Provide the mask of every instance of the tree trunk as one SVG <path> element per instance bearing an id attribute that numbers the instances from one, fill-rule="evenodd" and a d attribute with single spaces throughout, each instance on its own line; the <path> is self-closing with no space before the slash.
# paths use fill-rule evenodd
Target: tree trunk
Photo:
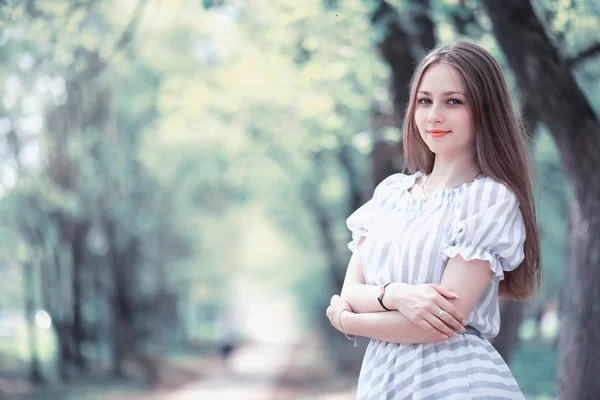
<path id="1" fill-rule="evenodd" d="M 510 363 L 514 349 L 518 343 L 518 333 L 520 324 L 523 316 L 525 303 L 522 301 L 502 300 L 500 304 L 501 326 L 500 332 L 494 339 L 492 344 L 508 365 Z"/>
<path id="2" fill-rule="evenodd" d="M 48 129 L 48 139 L 45 143 L 47 158 L 47 173 L 51 181 L 61 188 L 69 192 L 77 192 L 80 169 L 79 161 L 71 156 L 68 150 L 72 141 L 82 139 L 86 128 L 93 128 L 103 132 L 109 120 L 110 112 L 110 91 L 95 80 L 70 80 L 66 82 L 68 98 L 65 103 L 49 110 L 46 116 L 46 125 Z M 58 283 L 54 297 L 59 297 L 54 308 L 53 316 L 56 323 L 60 349 L 59 356 L 60 376 L 67 380 L 75 368 L 84 366 L 81 346 L 84 339 L 84 331 L 82 310 L 84 290 L 82 280 L 82 263 L 86 252 L 85 239 L 81 233 L 81 227 L 66 210 L 61 210 L 53 217 L 59 228 L 59 242 L 70 248 L 72 257 L 72 264 L 62 265 L 57 249 L 55 258 L 57 274 L 62 276 Z"/>
<path id="3" fill-rule="evenodd" d="M 560 59 L 558 52 L 553 46 L 528 1 L 518 0 L 497 1 L 483 0 L 492 23 L 494 33 L 515 75 L 518 84 L 542 123 L 548 127 L 560 151 L 564 169 L 573 192 L 573 200 L 571 216 L 567 276 L 561 319 L 559 381 L 561 398 L 571 400 L 596 398 L 600 390 L 600 381 L 597 374 L 600 369 L 600 360 L 594 350 L 600 347 L 600 333 L 597 328 L 600 324 L 600 278 L 598 271 L 600 263 L 600 177 L 597 172 L 600 168 L 600 124 L 583 93 L 578 86 L 566 62 Z"/>
<path id="4" fill-rule="evenodd" d="M 125 376 L 124 366 L 125 358 L 128 352 L 127 345 L 130 334 L 127 324 L 130 314 L 127 308 L 127 301 L 125 300 L 123 295 L 124 289 L 118 287 L 123 285 L 117 283 L 118 288 L 115 288 L 116 292 L 111 303 L 112 319 L 112 340 L 113 344 L 112 365 L 112 372 L 115 377 L 122 378 Z"/>
<path id="5" fill-rule="evenodd" d="M 46 293 L 44 302 L 49 309 L 57 336 L 59 350 L 58 351 L 58 361 L 59 377 L 64 381 L 70 381 L 72 369 L 74 362 L 74 357 L 72 349 L 72 325 L 69 317 L 65 311 L 70 301 L 70 295 L 65 293 L 68 286 L 66 285 L 65 268 L 60 257 L 61 241 L 53 251 L 52 260 L 55 269 L 49 274 L 45 284 L 50 285 L 53 293 Z M 59 230 L 63 230 L 62 223 L 62 216 L 56 214 L 54 220 L 57 225 Z M 64 237 L 64 230 L 60 237 Z M 53 278 L 49 279 L 50 275 Z"/>
<path id="6" fill-rule="evenodd" d="M 317 185 L 308 184 L 302 192 L 304 202 L 311 211 L 316 223 L 322 250 L 326 257 L 332 293 L 340 293 L 344 280 L 348 259 L 341 257 L 339 247 L 334 239 L 330 213 L 317 197 L 318 189 Z M 326 318 L 319 318 L 317 322 L 325 338 L 326 348 L 339 371 L 348 374 L 357 374 L 360 367 L 367 341 L 363 337 L 359 349 L 353 349 L 347 339 L 332 327 Z M 357 176 L 352 170 L 349 153 L 341 153 L 337 155 L 349 176 L 353 202 L 359 201 Z M 322 154 L 317 154 L 313 160 L 314 176 L 323 176 L 323 165 Z M 322 316 L 328 304 L 330 298 L 326 298 L 327 304 L 323 304 L 319 311 Z M 348 345 L 353 351 L 348 352 Z"/>
<path id="7" fill-rule="evenodd" d="M 117 239 L 117 233 L 113 223 L 109 221 L 106 224 L 106 231 L 110 249 L 109 253 L 113 284 L 111 300 L 113 353 L 112 362 L 113 376 L 120 377 L 125 377 L 124 363 L 128 355 L 135 354 L 142 339 L 136 333 L 135 319 L 137 310 L 135 299 L 137 291 L 135 278 L 137 269 L 139 245 L 137 239 L 133 238 L 125 244 L 120 244 Z"/>
<path id="8" fill-rule="evenodd" d="M 378 6 L 371 18 L 372 25 L 384 30 L 385 34 L 383 39 L 378 45 L 380 55 L 390 67 L 392 77 L 389 89 L 393 102 L 392 115 L 377 114 L 372 117 L 372 139 L 374 144 L 371 156 L 373 188 L 385 178 L 399 170 L 398 163 L 394 161 L 402 156 L 402 142 L 390 143 L 380 136 L 379 132 L 383 132 L 383 128 L 391 126 L 398 127 L 402 124 L 402 116 L 409 97 L 407 86 L 412 75 L 416 59 L 412 54 L 410 36 L 402 27 L 397 10 L 386 1 L 379 1 Z"/>
<path id="9" fill-rule="evenodd" d="M 57 335 L 59 349 L 58 352 L 58 361 L 59 375 L 62 380 L 66 382 L 70 381 L 72 376 L 74 361 L 74 357 L 72 349 L 72 328 L 70 324 L 62 320 L 55 319 L 53 322 Z"/>
<path id="10" fill-rule="evenodd" d="M 385 34 L 383 39 L 378 45 L 380 54 L 390 67 L 392 73 L 391 90 L 396 115 L 402 115 L 406 107 L 409 97 L 407 87 L 414 70 L 418 55 L 413 54 L 413 48 L 422 46 L 433 47 L 434 43 L 433 24 L 427 15 L 428 11 L 428 3 L 418 2 L 412 5 L 418 11 L 415 16 L 415 24 L 420 24 L 417 28 L 419 34 L 414 43 L 413 38 L 401 25 L 398 11 L 386 1 L 379 0 L 377 8 L 371 18 L 372 25 L 384 30 Z"/>
<path id="11" fill-rule="evenodd" d="M 379 0 L 377 8 L 371 18 L 371 24 L 384 29 L 385 35 L 378 47 L 382 58 L 386 61 L 392 72 L 390 91 L 393 98 L 394 110 L 390 116 L 374 115 L 372 127 L 374 147 L 371 156 L 374 186 L 390 175 L 399 171 L 402 167 L 403 146 L 401 142 L 391 144 L 379 137 L 378 133 L 382 128 L 392 126 L 397 127 L 401 126 L 404 111 L 409 100 L 408 86 L 419 56 L 427 50 L 435 46 L 434 24 L 428 16 L 429 8 L 429 1 L 410 1 L 413 10 L 412 15 L 416 30 L 414 35 L 409 34 L 402 26 L 397 10 L 386 1 Z M 415 49 L 421 49 L 416 53 Z"/>
<path id="12" fill-rule="evenodd" d="M 25 310 L 29 340 L 30 359 L 29 374 L 30 381 L 37 384 L 42 382 L 43 378 L 40 365 L 37 348 L 37 327 L 35 319 L 36 310 L 35 303 L 35 290 L 33 285 L 35 280 L 34 266 L 34 262 L 27 262 L 23 265 L 24 271 L 23 287 L 25 298 Z"/>
<path id="13" fill-rule="evenodd" d="M 343 169 L 346 175 L 349 187 L 350 198 L 349 209 L 350 213 L 357 209 L 362 205 L 363 195 L 363 189 L 360 183 L 360 176 L 353 163 L 351 154 L 354 149 L 349 145 L 343 145 L 338 152 L 338 158 Z"/>
<path id="14" fill-rule="evenodd" d="M 73 236 L 71 242 L 73 268 L 72 275 L 72 286 L 73 300 L 72 304 L 73 310 L 73 327 L 72 332 L 74 363 L 81 371 L 85 366 L 85 361 L 83 356 L 82 347 L 85 334 L 83 315 L 83 278 L 85 243 L 87 230 L 86 225 L 78 222 L 74 222 Z"/>
<path id="15" fill-rule="evenodd" d="M 50 314 L 53 326 L 57 336 L 57 341 L 58 349 L 57 353 L 58 375 L 61 380 L 68 381 L 70 377 L 69 373 L 70 367 L 73 363 L 73 356 L 71 353 L 71 330 L 70 325 L 66 324 L 63 313 L 59 311 L 61 307 L 64 307 L 64 300 L 55 294 L 61 290 L 60 267 L 60 261 L 58 255 L 58 250 L 54 248 L 53 253 L 48 252 L 46 255 L 52 261 L 42 266 L 41 270 L 40 289 L 42 296 L 42 302 L 45 308 Z M 53 262 L 55 263 L 53 272 L 50 268 Z"/>

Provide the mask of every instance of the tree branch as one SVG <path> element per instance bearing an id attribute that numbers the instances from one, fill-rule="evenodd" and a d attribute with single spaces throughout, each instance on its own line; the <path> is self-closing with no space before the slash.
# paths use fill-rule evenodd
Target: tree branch
<path id="1" fill-rule="evenodd" d="M 98 52 L 94 52 L 91 57 L 94 58 L 92 67 L 87 70 L 80 79 L 84 80 L 93 78 L 103 72 L 120 51 L 124 50 L 134 39 L 136 30 L 139 25 L 142 16 L 150 1 L 143 0 L 139 0 L 133 12 L 130 20 L 115 43 L 112 49 L 107 57 L 102 57 Z"/>
<path id="2" fill-rule="evenodd" d="M 595 56 L 600 55 L 600 43 L 596 43 L 596 44 L 590 47 L 584 51 L 577 55 L 571 58 L 566 60 L 567 65 L 572 68 L 586 60 Z"/>

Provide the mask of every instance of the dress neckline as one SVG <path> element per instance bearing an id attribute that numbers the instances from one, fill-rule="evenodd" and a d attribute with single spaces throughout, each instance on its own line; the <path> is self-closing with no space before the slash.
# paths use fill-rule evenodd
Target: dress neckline
<path id="1" fill-rule="evenodd" d="M 480 177 L 468 182 L 466 182 L 454 188 L 449 188 L 436 191 L 433 194 L 426 198 L 422 197 L 416 197 L 410 190 L 414 188 L 416 181 L 419 177 L 425 176 L 425 174 L 418 170 L 417 172 L 409 176 L 410 178 L 408 184 L 405 188 L 406 192 L 411 199 L 418 202 L 425 202 L 436 199 L 440 198 L 445 198 L 470 186 L 481 180 L 488 178 L 487 176 Z"/>

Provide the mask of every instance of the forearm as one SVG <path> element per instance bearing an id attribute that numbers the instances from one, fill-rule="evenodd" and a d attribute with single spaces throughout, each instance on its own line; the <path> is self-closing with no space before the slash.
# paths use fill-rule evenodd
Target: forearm
<path id="1" fill-rule="evenodd" d="M 340 297 L 348 303 L 352 309 L 354 313 L 366 313 L 386 311 L 379 303 L 377 299 L 381 291 L 381 286 L 355 283 L 345 285 L 340 295 Z"/>
<path id="2" fill-rule="evenodd" d="M 354 313 L 374 313 L 386 311 L 379 303 L 377 299 L 381 292 L 381 286 L 354 283 L 352 284 L 345 285 L 340 296 L 343 299 L 350 305 Z M 398 294 L 406 284 L 394 282 L 388 285 L 383 298 L 383 302 L 386 307 L 391 310 L 396 310 L 396 308 L 393 304 L 392 298 Z"/>
<path id="3" fill-rule="evenodd" d="M 355 335 L 372 338 L 383 341 L 395 343 L 409 344 L 426 343 L 446 340 L 448 337 L 437 331 L 427 332 L 419 326 L 413 323 L 396 310 L 389 312 L 365 313 L 358 314 L 346 312 L 341 315 L 342 325 L 347 335 Z"/>

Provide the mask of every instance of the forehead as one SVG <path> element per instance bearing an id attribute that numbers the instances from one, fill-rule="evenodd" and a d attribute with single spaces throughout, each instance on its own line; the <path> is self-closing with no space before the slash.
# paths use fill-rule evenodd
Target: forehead
<path id="1" fill-rule="evenodd" d="M 426 91 L 432 93 L 439 93 L 452 91 L 456 91 L 465 93 L 465 87 L 463 79 L 458 69 L 453 66 L 443 63 L 437 63 L 428 67 L 422 75 L 418 89 L 420 91 Z"/>

